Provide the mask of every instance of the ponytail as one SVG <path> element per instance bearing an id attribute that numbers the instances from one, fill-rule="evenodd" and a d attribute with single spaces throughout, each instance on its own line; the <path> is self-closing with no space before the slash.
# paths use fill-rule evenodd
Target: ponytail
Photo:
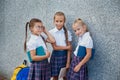
<path id="1" fill-rule="evenodd" d="M 29 22 L 27 22 L 25 28 L 25 37 L 24 48 L 24 52 L 26 52 L 26 48 L 28 47 L 26 47 L 27 39 L 27 29 Z"/>
<path id="2" fill-rule="evenodd" d="M 68 32 L 65 26 L 63 26 L 65 36 L 66 40 L 66 44 L 68 45 Z"/>

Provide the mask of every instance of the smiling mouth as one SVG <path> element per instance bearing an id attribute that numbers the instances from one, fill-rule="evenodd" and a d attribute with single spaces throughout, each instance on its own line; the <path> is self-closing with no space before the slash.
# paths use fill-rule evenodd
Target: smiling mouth
<path id="1" fill-rule="evenodd" d="M 83 35 L 82 34 L 78 34 L 79 37 Z"/>

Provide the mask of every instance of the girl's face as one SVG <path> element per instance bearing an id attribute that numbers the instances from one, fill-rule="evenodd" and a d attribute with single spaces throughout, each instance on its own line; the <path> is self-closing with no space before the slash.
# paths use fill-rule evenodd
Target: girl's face
<path id="1" fill-rule="evenodd" d="M 31 28 L 32 33 L 35 35 L 39 35 L 43 32 L 43 28 L 44 28 L 42 23 L 38 22 L 37 22 L 33 25 L 35 26 Z"/>
<path id="2" fill-rule="evenodd" d="M 86 30 L 85 25 L 81 26 L 77 23 L 75 23 L 72 27 L 76 35 L 80 37 L 81 36 L 86 32 Z"/>
<path id="3" fill-rule="evenodd" d="M 56 15 L 54 19 L 54 23 L 58 30 L 62 29 L 63 26 L 65 22 L 65 20 L 64 16 L 60 15 L 62 16 L 58 16 Z"/>

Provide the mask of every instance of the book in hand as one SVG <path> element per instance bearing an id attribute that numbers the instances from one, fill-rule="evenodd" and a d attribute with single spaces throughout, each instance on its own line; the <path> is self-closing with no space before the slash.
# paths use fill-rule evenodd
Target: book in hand
<path id="1" fill-rule="evenodd" d="M 84 58 L 86 54 L 86 47 L 82 46 L 79 46 L 77 56 L 82 57 L 80 58 Z M 96 50 L 92 48 L 92 52 L 91 59 L 93 59 L 95 51 Z"/>
<path id="2" fill-rule="evenodd" d="M 59 78 L 62 78 L 66 76 L 66 67 L 62 67 L 64 68 L 61 68 L 59 75 Z"/>
<path id="3" fill-rule="evenodd" d="M 41 56 L 45 55 L 45 52 L 43 47 L 41 46 L 37 48 L 36 49 L 36 55 Z"/>
<path id="4" fill-rule="evenodd" d="M 45 55 L 45 52 L 43 47 L 41 46 L 37 48 L 36 49 L 36 55 L 41 56 Z M 28 57 L 30 62 L 32 62 L 32 57 L 31 59 L 30 51 L 28 51 L 27 54 Z"/>

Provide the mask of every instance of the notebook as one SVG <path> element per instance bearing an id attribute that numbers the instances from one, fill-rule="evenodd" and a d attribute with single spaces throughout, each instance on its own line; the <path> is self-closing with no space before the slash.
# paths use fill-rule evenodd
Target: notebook
<path id="1" fill-rule="evenodd" d="M 41 56 L 45 55 L 45 52 L 43 47 L 41 46 L 37 48 L 36 49 L 36 55 Z M 30 51 L 28 51 L 27 54 L 28 57 L 30 62 L 32 62 L 32 57 L 31 59 Z"/>
<path id="2" fill-rule="evenodd" d="M 82 46 L 79 46 L 77 56 L 84 58 L 86 54 L 86 47 Z M 92 49 L 92 52 L 91 59 L 93 59 L 95 51 L 95 49 Z"/>
<path id="3" fill-rule="evenodd" d="M 62 78 L 66 76 L 66 67 L 62 67 L 64 68 L 61 68 L 59 76 L 59 78 Z"/>

